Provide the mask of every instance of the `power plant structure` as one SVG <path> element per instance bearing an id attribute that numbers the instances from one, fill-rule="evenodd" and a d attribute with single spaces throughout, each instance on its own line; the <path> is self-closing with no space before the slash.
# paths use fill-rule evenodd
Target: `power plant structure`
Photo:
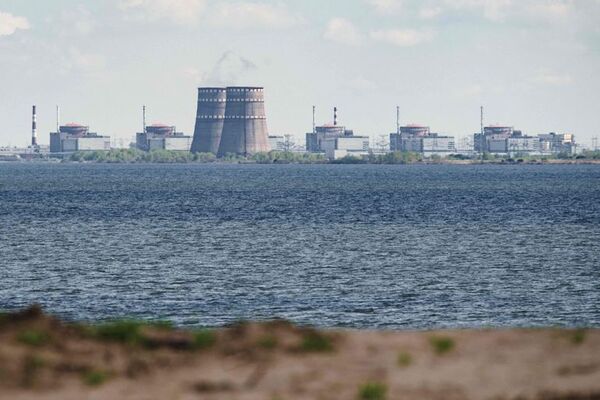
<path id="1" fill-rule="evenodd" d="M 400 119 L 400 111 L 398 106 L 396 112 L 396 132 L 390 133 L 389 137 L 390 141 L 390 150 L 393 152 L 414 152 L 419 153 L 425 156 L 436 156 L 445 157 L 456 152 L 455 138 L 451 136 L 440 135 L 436 133 L 432 133 L 429 127 L 416 124 L 412 124 L 401 126 Z"/>
<path id="2" fill-rule="evenodd" d="M 176 127 L 163 124 L 154 124 L 147 126 L 146 123 L 146 106 L 143 106 L 143 131 L 136 134 L 136 148 L 143 151 L 161 150 L 182 151 L 190 151 L 190 149 L 192 138 L 181 132 L 177 132 Z"/>
<path id="3" fill-rule="evenodd" d="M 333 160 L 342 158 L 348 156 L 354 156 L 361 157 L 368 154 L 370 146 L 370 139 L 366 136 L 355 136 L 353 130 L 346 129 L 345 126 L 338 125 L 338 108 L 334 106 L 333 120 L 333 124 L 327 124 L 320 126 L 315 126 L 315 108 L 313 105 L 313 132 L 306 133 L 306 151 L 316 153 L 325 153 L 326 157 Z"/>
<path id="4" fill-rule="evenodd" d="M 194 153 L 209 153 L 218 154 L 225 118 L 227 96 L 225 88 L 207 88 L 198 88 L 198 97 L 197 114 L 193 140 L 191 150 Z"/>
<path id="5" fill-rule="evenodd" d="M 110 137 L 96 134 L 98 133 L 90 132 L 89 126 L 73 123 L 59 126 L 57 132 L 50 132 L 50 153 L 70 153 L 80 151 L 99 151 L 110 150 Z"/>
<path id="6" fill-rule="evenodd" d="M 264 87 L 230 87 L 224 88 L 206 87 L 198 89 L 198 103 L 194 137 L 191 150 L 195 152 L 209 152 L 221 157 L 231 154 L 247 156 L 262 152 L 270 152 L 267 123 L 264 102 Z"/>
<path id="7" fill-rule="evenodd" d="M 37 138 L 37 120 L 36 105 L 32 105 L 32 129 L 31 146 L 34 148 L 38 147 Z"/>

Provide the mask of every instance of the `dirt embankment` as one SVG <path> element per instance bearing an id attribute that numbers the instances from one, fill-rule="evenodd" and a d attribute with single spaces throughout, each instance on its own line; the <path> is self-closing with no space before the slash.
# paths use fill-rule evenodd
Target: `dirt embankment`
<path id="1" fill-rule="evenodd" d="M 369 400 L 398 399 L 583 400 L 600 399 L 600 331 L 547 329 L 415 332 L 323 331 L 297 327 L 283 321 L 254 324 L 242 323 L 218 330 L 181 331 L 173 329 L 167 324 L 145 324 L 129 320 L 96 326 L 66 324 L 43 314 L 39 308 L 32 308 L 19 313 L 0 315 L 0 399 L 238 399 L 275 400 L 298 399 L 360 399 Z"/>

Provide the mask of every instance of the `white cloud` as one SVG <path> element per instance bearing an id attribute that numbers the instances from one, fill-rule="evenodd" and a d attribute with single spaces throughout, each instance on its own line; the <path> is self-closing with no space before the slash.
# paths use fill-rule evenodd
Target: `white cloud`
<path id="1" fill-rule="evenodd" d="M 169 19 L 175 23 L 188 24 L 196 22 L 198 18 L 204 10 L 206 5 L 205 0 L 119 0 L 119 8 L 130 13 L 131 17 L 152 21 L 162 19 Z"/>
<path id="2" fill-rule="evenodd" d="M 408 47 L 432 40 L 434 36 L 434 32 L 427 30 L 403 29 L 390 29 L 386 30 L 378 30 L 370 33 L 370 37 L 374 40 L 402 47 Z"/>
<path id="3" fill-rule="evenodd" d="M 301 18 L 292 14 L 285 5 L 281 4 L 274 5 L 266 3 L 254 2 L 235 2 L 231 3 L 221 3 L 216 6 L 209 18 L 212 24 L 227 27 L 231 29 L 250 29 L 254 28 L 281 29 L 289 28 L 297 25 L 303 22 Z"/>
<path id="4" fill-rule="evenodd" d="M 441 14 L 442 14 L 443 10 L 443 8 L 439 6 L 426 6 L 422 8 L 421 8 L 419 12 L 419 17 L 423 19 L 431 19 L 435 18 Z"/>
<path id="5" fill-rule="evenodd" d="M 508 11 L 513 4 L 513 0 L 444 0 L 444 2 L 448 7 L 460 10 L 466 9 L 479 10 L 483 13 L 484 17 L 490 20 L 497 21 L 503 20 L 508 12 Z"/>
<path id="6" fill-rule="evenodd" d="M 346 19 L 337 17 L 330 20 L 327 26 L 324 34 L 324 38 L 331 41 L 353 46 L 359 45 L 363 43 L 364 39 L 362 34 L 354 24 Z"/>
<path id="7" fill-rule="evenodd" d="M 555 86 L 563 86 L 571 84 L 573 80 L 569 74 L 560 74 L 548 71 L 539 71 L 537 75 L 534 77 L 533 81 L 537 83 L 546 85 Z"/>
<path id="8" fill-rule="evenodd" d="M 71 47 L 61 54 L 61 69 L 64 74 L 77 73 L 88 75 L 98 75 L 102 73 L 106 70 L 106 60 L 104 56 L 100 54 L 88 52 L 83 52 L 75 47 Z"/>
<path id="9" fill-rule="evenodd" d="M 403 0 L 366 0 L 373 8 L 374 6 L 375 11 L 380 14 L 397 14 L 401 12 L 403 8 Z"/>
<path id="10" fill-rule="evenodd" d="M 9 36 L 15 33 L 18 29 L 25 30 L 30 29 L 30 25 L 28 21 L 25 17 L 16 16 L 12 14 L 4 12 L 0 12 L 0 36 Z"/>

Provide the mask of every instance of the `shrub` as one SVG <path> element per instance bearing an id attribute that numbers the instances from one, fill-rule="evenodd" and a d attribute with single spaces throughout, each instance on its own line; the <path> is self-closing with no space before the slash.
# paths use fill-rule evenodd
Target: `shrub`
<path id="1" fill-rule="evenodd" d="M 45 345 L 49 341 L 49 337 L 46 332 L 32 329 L 20 332 L 17 338 L 18 341 L 26 345 L 35 347 L 39 347 Z"/>
<path id="2" fill-rule="evenodd" d="M 302 341 L 300 346 L 300 350 L 304 352 L 328 352 L 333 350 L 333 346 L 330 338 L 318 332 L 314 331 L 310 331 L 303 336 Z"/>
<path id="3" fill-rule="evenodd" d="M 359 400 L 383 400 L 386 398 L 387 388 L 385 384 L 374 382 L 370 382 L 364 384 L 360 386 L 359 390 L 359 394 L 358 396 Z"/>
<path id="4" fill-rule="evenodd" d="M 84 383 L 89 386 L 99 386 L 103 384 L 108 379 L 108 375 L 105 371 L 97 370 L 91 370 L 84 373 L 83 378 Z"/>
<path id="5" fill-rule="evenodd" d="M 143 337 L 140 331 L 141 331 L 142 323 L 137 321 L 127 320 L 120 321 L 116 321 L 107 323 L 102 325 L 96 326 L 93 332 L 95 336 L 102 340 L 125 343 L 132 344 L 139 344 L 143 343 Z"/>
<path id="6" fill-rule="evenodd" d="M 430 338 L 430 343 L 433 348 L 434 352 L 439 355 L 445 354 L 453 350 L 455 346 L 455 342 L 452 338 L 443 336 L 435 336 Z"/>
<path id="7" fill-rule="evenodd" d="M 397 362 L 400 367 L 408 367 L 412 362 L 412 357 L 409 353 L 403 352 L 401 352 L 398 356 Z"/>
<path id="8" fill-rule="evenodd" d="M 257 344 L 261 347 L 268 350 L 271 350 L 277 347 L 278 342 L 276 337 L 272 335 L 264 335 L 258 340 Z"/>
<path id="9" fill-rule="evenodd" d="M 196 349 L 206 349 L 212 347 L 216 342 L 216 336 L 214 332 L 210 330 L 200 330 L 193 333 L 193 347 Z"/>
<path id="10" fill-rule="evenodd" d="M 583 329 L 578 329 L 574 331 L 573 330 L 571 337 L 571 342 L 574 344 L 578 345 L 584 342 L 586 335 L 586 331 Z"/>

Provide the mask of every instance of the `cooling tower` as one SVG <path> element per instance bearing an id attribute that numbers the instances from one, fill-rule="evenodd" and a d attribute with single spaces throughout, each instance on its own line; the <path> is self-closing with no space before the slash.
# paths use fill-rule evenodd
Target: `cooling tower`
<path id="1" fill-rule="evenodd" d="M 259 87 L 228 87 L 226 95 L 227 99 L 225 113 L 225 119 L 218 154 L 219 158 L 229 153 L 247 156 L 262 152 L 266 152 L 270 151 L 267 126 L 264 103 L 264 89 Z"/>
<path id="2" fill-rule="evenodd" d="M 198 99 L 197 114 L 193 141 L 191 148 L 192 152 L 212 153 L 217 154 L 219 147 L 225 118 L 226 98 L 226 89 L 222 88 L 198 88 Z"/>

